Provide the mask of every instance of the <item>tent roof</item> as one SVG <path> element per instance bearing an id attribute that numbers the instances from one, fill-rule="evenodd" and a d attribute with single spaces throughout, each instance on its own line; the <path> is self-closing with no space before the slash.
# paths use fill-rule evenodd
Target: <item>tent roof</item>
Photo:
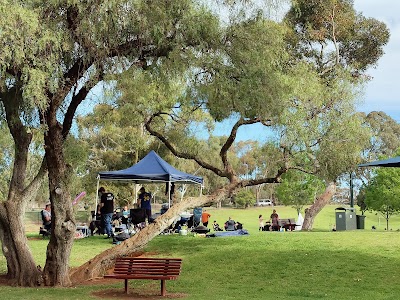
<path id="1" fill-rule="evenodd" d="M 157 153 L 152 150 L 141 160 L 136 164 L 126 169 L 114 171 L 107 171 L 99 172 L 99 179 L 102 180 L 129 181 L 145 183 L 146 182 L 171 182 L 195 184 L 203 184 L 203 178 L 182 172 L 174 168 L 161 158 Z"/>
<path id="2" fill-rule="evenodd" d="M 400 156 L 399 156 L 392 158 L 383 160 L 375 161 L 358 165 L 358 167 L 396 167 L 400 167 Z"/>

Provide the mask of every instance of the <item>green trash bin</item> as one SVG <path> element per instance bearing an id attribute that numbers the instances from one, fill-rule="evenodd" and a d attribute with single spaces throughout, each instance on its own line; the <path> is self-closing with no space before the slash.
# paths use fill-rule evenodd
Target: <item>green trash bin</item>
<path id="1" fill-rule="evenodd" d="M 340 208 L 336 208 L 336 230 L 338 231 L 349 230 L 353 230 L 357 229 L 357 225 L 356 218 L 355 208 L 351 207 L 347 208 L 339 207 Z"/>
<path id="2" fill-rule="evenodd" d="M 365 229 L 365 217 L 367 216 L 363 215 L 357 215 L 356 217 L 357 229 Z"/>

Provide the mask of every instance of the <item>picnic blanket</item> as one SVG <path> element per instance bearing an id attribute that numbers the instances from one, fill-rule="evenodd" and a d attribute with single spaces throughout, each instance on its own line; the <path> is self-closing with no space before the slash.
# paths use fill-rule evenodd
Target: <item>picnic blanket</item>
<path id="1" fill-rule="evenodd" d="M 224 231 L 211 233 L 206 235 L 206 237 L 225 237 L 236 236 L 240 236 L 249 235 L 248 231 L 245 229 L 238 229 L 240 230 L 232 231 Z"/>

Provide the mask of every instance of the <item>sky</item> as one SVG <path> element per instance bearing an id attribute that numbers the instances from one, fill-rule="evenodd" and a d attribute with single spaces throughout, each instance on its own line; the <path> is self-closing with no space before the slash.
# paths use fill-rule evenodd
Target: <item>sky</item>
<path id="1" fill-rule="evenodd" d="M 354 7 L 357 12 L 361 13 L 366 17 L 371 17 L 383 22 L 388 26 L 390 33 L 390 38 L 388 43 L 384 48 L 384 54 L 378 62 L 377 66 L 368 70 L 368 75 L 372 76 L 372 80 L 367 84 L 356 110 L 368 113 L 372 111 L 382 111 L 400 123 L 400 101 L 398 101 L 400 97 L 400 77 L 399 73 L 400 61 L 400 0 L 354 0 Z M 243 126 L 238 130 L 237 140 L 260 140 L 260 136 L 265 136 L 266 131 L 261 124 L 247 126 Z M 228 121 L 217 126 L 217 132 L 223 132 L 227 135 L 232 127 L 234 121 Z"/>
<path id="2" fill-rule="evenodd" d="M 400 122 L 400 107 L 398 99 L 400 94 L 400 78 L 398 69 L 400 65 L 400 1 L 396 0 L 354 0 L 354 6 L 356 11 L 360 12 L 366 17 L 372 17 L 386 23 L 390 31 L 390 38 L 389 42 L 384 48 L 385 53 L 378 62 L 377 67 L 369 70 L 368 73 L 373 77 L 366 87 L 363 102 L 358 108 L 359 111 L 369 112 L 374 111 L 383 111 L 397 121 Z"/>

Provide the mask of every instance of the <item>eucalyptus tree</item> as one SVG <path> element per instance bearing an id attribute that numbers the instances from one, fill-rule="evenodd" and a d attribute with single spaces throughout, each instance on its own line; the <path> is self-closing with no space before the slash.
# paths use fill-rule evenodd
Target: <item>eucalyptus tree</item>
<path id="1" fill-rule="evenodd" d="M 280 182 L 282 175 L 292 169 L 321 176 L 327 184 L 325 192 L 316 199 L 318 203 L 310 211 L 307 228 L 311 228 L 313 218 L 322 206 L 333 194 L 337 176 L 350 169 L 360 159 L 360 153 L 369 137 L 369 132 L 362 124 L 362 119 L 355 113 L 354 104 L 359 85 L 365 80 L 363 73 L 369 65 L 374 64 L 381 54 L 381 49 L 387 40 L 383 38 L 371 46 L 359 35 L 364 33 L 370 37 L 378 34 L 375 27 L 360 21 L 348 1 L 312 1 L 318 4 L 331 4 L 327 19 L 322 22 L 317 18 L 323 11 L 317 6 L 307 7 L 305 1 L 295 1 L 293 10 L 288 13 L 285 23 L 278 23 L 265 18 L 262 13 L 250 14 L 239 9 L 229 11 L 239 13 L 231 17 L 225 27 L 213 32 L 213 38 L 203 50 L 187 51 L 182 55 L 178 52 L 173 52 L 143 69 L 130 69 L 115 77 L 121 96 L 114 102 L 117 108 L 134 107 L 135 117 L 142 119 L 148 132 L 162 142 L 175 156 L 195 161 L 202 168 L 224 179 L 226 183 L 209 194 L 201 197 L 192 197 L 174 205 L 164 214 L 136 235 L 110 250 L 98 255 L 74 271 L 72 277 L 80 279 L 96 277 L 109 267 L 115 257 L 139 251 L 154 237 L 173 221 L 178 213 L 192 207 L 216 203 L 227 197 L 231 197 L 244 187 Z M 273 160 L 265 159 L 267 172 L 256 178 L 243 178 L 235 167 L 238 158 L 231 152 L 239 128 L 248 128 L 258 122 L 271 130 L 267 140 L 278 150 L 273 151 Z M 198 134 L 210 130 L 214 124 L 228 119 L 235 122 L 227 136 L 221 137 L 219 149 L 214 148 L 217 144 L 208 145 Z M 355 30 L 362 26 L 361 31 L 354 31 L 355 43 L 349 49 L 349 34 L 339 39 L 338 30 Z M 306 30 L 320 31 L 322 39 L 316 41 L 313 35 L 308 35 Z M 380 34 L 387 32 L 383 23 L 373 21 L 371 25 L 378 25 Z M 306 23 L 295 17 L 307 15 Z M 368 59 L 360 59 L 358 53 L 364 53 Z M 319 51 L 308 49 L 320 45 Z M 347 22 L 341 22 L 343 17 L 350 17 Z M 308 36 L 308 41 L 304 40 L 302 36 Z"/>
<path id="2" fill-rule="evenodd" d="M 234 201 L 237 207 L 238 206 L 243 208 L 247 208 L 254 205 L 256 201 L 256 199 L 254 194 L 251 190 L 241 189 L 234 197 Z"/>
<path id="3" fill-rule="evenodd" d="M 356 60 L 349 59 L 358 55 L 342 57 L 344 62 L 352 66 L 351 79 L 339 60 L 329 65 L 329 72 L 320 72 L 308 57 L 290 56 L 303 51 L 287 52 L 288 40 L 287 27 L 264 18 L 262 14 L 239 13 L 224 29 L 219 26 L 217 17 L 202 7 L 190 1 L 107 1 L 101 2 L 53 1 L 42 3 L 35 1 L 4 1 L 0 7 L 6 17 L 1 20 L 3 56 L 1 62 L 2 85 L 1 98 L 7 122 L 15 144 L 15 160 L 9 195 L 5 205 L 11 214 L 21 211 L 37 183 L 25 186 L 26 155 L 34 126 L 44 131 L 45 158 L 39 176 L 47 165 L 53 216 L 52 235 L 48 246 L 46 264 L 42 275 L 36 268 L 23 235 L 21 217 L 1 224 L 10 230 L 1 232 L 2 244 L 11 249 L 19 247 L 18 251 L 6 254 L 9 275 L 17 280 L 18 284 L 37 284 L 42 278 L 47 285 L 69 285 L 68 262 L 75 229 L 70 187 L 73 170 L 65 163 L 64 142 L 71 129 L 72 122 L 78 108 L 98 82 L 106 78 L 117 79 L 116 73 L 124 72 L 124 77 L 119 86 L 125 93 L 119 105 L 142 113 L 147 130 L 162 141 L 176 156 L 195 160 L 201 166 L 229 182 L 208 196 L 193 198 L 172 208 L 156 222 L 122 245 L 95 258 L 73 273 L 75 280 L 96 276 L 107 267 L 116 256 L 136 251 L 172 222 L 177 213 L 186 207 L 219 201 L 224 197 L 233 195 L 241 187 L 279 181 L 282 174 L 293 168 L 332 174 L 333 168 L 337 173 L 346 167 L 338 161 L 354 159 L 353 154 L 331 153 L 335 142 L 354 153 L 359 145 L 350 145 L 350 135 L 358 132 L 358 119 L 352 117 L 352 85 L 361 72 L 379 57 L 381 42 L 371 46 L 361 38 L 343 53 L 351 53 L 355 49 L 363 53 L 374 50 L 378 53 L 362 65 Z M 240 179 L 230 161 L 229 151 L 236 137 L 237 128 L 255 123 L 261 123 L 271 128 L 279 137 L 280 156 L 272 176 L 245 180 Z M 219 151 L 219 156 L 208 160 L 200 157 L 202 153 L 209 153 L 207 145 L 197 142 L 192 130 L 193 121 L 220 121 L 235 116 L 237 121 Z M 169 138 L 185 131 L 179 144 L 173 144 Z M 291 49 L 301 50 L 301 41 L 295 39 Z M 327 161 L 326 156 L 337 161 Z"/>
<path id="4" fill-rule="evenodd" d="M 287 206 L 291 206 L 296 209 L 298 215 L 305 205 L 309 205 L 313 203 L 317 196 L 321 195 L 324 189 L 324 184 L 318 177 L 302 172 L 295 170 L 293 170 L 288 172 L 283 176 L 282 181 L 276 188 L 276 192 L 279 202 Z"/>
<path id="5" fill-rule="evenodd" d="M 93 107 L 93 111 L 77 118 L 78 129 L 77 134 L 79 141 L 83 148 L 87 149 L 87 157 L 84 161 L 85 172 L 81 179 L 87 191 L 92 196 L 88 199 L 93 211 L 95 209 L 93 200 L 96 193 L 96 179 L 99 171 L 110 170 L 117 170 L 122 169 L 137 163 L 139 159 L 151 145 L 152 141 L 151 137 L 146 134 L 142 123 L 134 118 L 131 112 L 132 108 L 125 107 L 125 109 L 115 109 L 111 103 L 99 103 Z M 125 204 L 130 204 L 136 201 L 135 189 L 131 185 L 107 183 L 106 188 L 113 191 L 121 206 Z M 111 95 L 109 90 L 104 94 Z"/>
<path id="6" fill-rule="evenodd" d="M 14 150 L 13 146 L 14 146 L 12 137 L 8 128 L 6 122 L 1 122 L 0 125 L 0 175 L 1 173 L 0 180 L 0 195 L 1 199 L 7 199 L 8 186 L 11 179 L 11 174 L 12 166 L 13 162 Z"/>
<path id="7" fill-rule="evenodd" d="M 388 157 L 388 158 L 399 155 L 398 150 L 400 147 L 400 124 L 385 113 L 380 111 L 374 111 L 367 114 L 362 114 L 365 121 L 365 125 L 372 131 L 372 136 L 368 145 L 363 152 L 363 157 L 364 161 L 370 161 L 382 159 L 382 157 Z M 383 199 L 373 200 L 372 194 L 371 190 L 375 189 L 378 179 L 374 179 L 377 170 L 374 168 L 358 168 L 355 173 L 358 180 L 354 180 L 356 186 L 358 183 L 359 193 L 357 196 L 357 202 L 363 214 L 366 210 L 371 209 L 378 210 L 383 214 L 384 214 L 387 221 L 391 214 L 397 212 L 391 210 L 389 205 L 381 206 Z M 378 177 L 390 176 L 390 172 L 380 171 Z M 369 201 L 366 200 L 366 189 L 369 189 L 370 196 Z M 372 204 L 371 208 L 368 206 Z"/>
<path id="8" fill-rule="evenodd" d="M 293 56 L 299 60 L 308 60 L 310 65 L 319 75 L 320 79 L 326 82 L 328 89 L 338 84 L 337 80 L 342 77 L 349 86 L 349 90 L 355 94 L 369 78 L 366 73 L 367 67 L 374 66 L 383 54 L 383 47 L 389 39 L 389 33 L 385 24 L 373 18 L 367 18 L 354 11 L 352 0 L 308 1 L 304 0 L 295 1 L 284 19 L 293 30 L 288 39 Z M 353 151 L 357 149 L 339 149 L 344 145 L 336 144 L 329 150 L 319 152 L 324 155 L 323 159 L 314 160 L 317 164 L 326 163 L 332 165 L 317 173 L 327 184 L 327 189 L 306 212 L 303 229 L 311 229 L 315 216 L 329 200 L 334 193 L 336 181 L 342 173 L 350 171 L 357 161 Z M 336 101 L 346 102 L 347 99 L 356 97 L 344 91 L 339 94 L 332 93 L 326 95 L 318 107 L 309 107 L 309 115 L 319 114 L 321 110 L 327 110 L 335 109 Z M 342 139 L 352 138 L 346 132 L 337 132 Z M 368 139 L 365 135 L 362 143 L 366 147 Z M 342 151 L 346 151 L 349 156 L 347 162 Z M 355 106 L 350 101 L 343 107 Z M 354 127 L 355 123 L 347 125 Z"/>
<path id="9" fill-rule="evenodd" d="M 144 229 L 121 245 L 117 245 L 113 250 L 102 253 L 77 269 L 72 274 L 72 278 L 89 278 L 97 276 L 110 266 L 116 256 L 141 250 L 146 243 L 172 223 L 178 213 L 191 207 L 218 202 L 233 195 L 236 190 L 245 186 L 232 167 L 230 149 L 235 139 L 237 128 L 243 125 L 259 122 L 260 118 L 247 120 L 242 117 L 228 137 L 214 138 L 212 143 L 208 143 L 198 136 L 200 132 L 211 132 L 215 118 L 222 120 L 234 114 L 236 102 L 239 109 L 244 112 L 249 109 L 249 114 L 255 117 L 257 112 L 265 112 L 265 109 L 271 109 L 272 117 L 284 109 L 271 105 L 275 96 L 284 99 L 290 89 L 289 78 L 278 63 L 285 59 L 284 29 L 280 25 L 256 15 L 236 22 L 227 28 L 222 28 L 217 32 L 205 51 L 185 51 L 185 57 L 171 52 L 168 58 L 159 60 L 145 70 L 133 69 L 125 71 L 121 77 L 117 76 L 117 88 L 122 91 L 121 97 L 116 100 L 116 107 L 130 106 L 135 108 L 136 115 L 144 121 L 148 132 L 159 139 L 176 157 L 191 158 L 203 169 L 223 179 L 225 183 L 207 196 L 193 197 L 174 205 L 165 213 Z M 256 185 L 260 183 L 276 181 L 276 177 L 263 180 L 244 181 L 249 185 Z M 221 96 L 216 92 L 215 97 L 209 94 L 221 87 Z M 272 92 L 266 99 L 264 92 L 272 88 Z M 251 102 L 246 95 L 254 89 Z M 231 96 L 231 101 L 221 98 L 222 95 Z M 235 84 L 241 80 L 243 90 Z M 284 172 L 282 167 L 277 176 Z M 205 84 L 209 79 L 213 81 Z"/>
<path id="10" fill-rule="evenodd" d="M 0 99 L 3 106 L 3 117 L 6 121 L 14 141 L 15 149 L 14 165 L 7 198 L 0 207 L 0 238 L 7 261 L 8 275 L 20 285 L 35 285 L 42 282 L 47 285 L 68 285 L 70 281 L 68 263 L 75 230 L 75 222 L 71 201 L 71 179 L 74 170 L 66 162 L 64 142 L 70 132 L 76 112 L 82 103 L 90 101 L 88 95 L 95 86 L 109 75 L 130 69 L 145 69 L 154 64 L 162 57 L 174 57 L 198 46 L 204 41 L 212 41 L 218 22 L 216 17 L 195 2 L 187 0 L 152 1 L 51 1 L 43 2 L 33 1 L 1 1 L 0 8 L 3 17 L 0 21 L 0 46 L 2 50 L 0 62 L 1 89 Z M 42 272 L 37 269 L 29 250 L 23 229 L 23 216 L 26 203 L 33 194 L 48 168 L 49 193 L 52 204 L 52 234 L 47 249 L 46 264 Z M 25 182 L 28 148 L 35 130 L 43 133 L 44 158 L 35 180 L 30 183 Z"/>
<path id="11" fill-rule="evenodd" d="M 251 176 L 251 175 L 255 173 L 258 166 L 257 155 L 257 151 L 260 147 L 258 141 L 247 140 L 243 141 L 239 141 L 232 147 L 232 151 L 236 152 L 238 157 L 239 163 L 237 167 L 238 173 L 242 174 L 243 178 L 247 178 Z"/>
<path id="12" fill-rule="evenodd" d="M 385 113 L 380 111 L 374 111 L 367 114 L 360 113 L 365 121 L 364 125 L 371 130 L 371 138 L 367 147 L 363 150 L 362 157 L 365 162 L 377 160 L 381 159 L 382 156 L 391 158 L 396 155 L 396 151 L 400 148 L 400 124 Z M 356 187 L 363 188 L 357 185 L 367 185 L 373 176 L 373 169 L 369 168 L 359 168 L 355 170 L 356 178 L 360 180 L 354 180 L 354 182 Z"/>
<path id="13" fill-rule="evenodd" d="M 365 125 L 371 129 L 372 133 L 372 137 L 369 146 L 364 153 L 364 155 L 367 161 L 371 161 L 379 159 L 379 156 L 384 156 L 388 157 L 395 156 L 396 151 L 400 148 L 400 124 L 395 120 L 391 117 L 385 113 L 381 111 L 374 111 L 364 115 L 365 121 Z"/>
<path id="14" fill-rule="evenodd" d="M 365 198 L 364 202 L 365 202 L 367 208 L 371 210 L 377 211 L 385 217 L 386 221 L 386 229 L 389 230 L 389 220 L 392 215 L 397 214 L 400 210 L 400 200 L 399 196 L 400 190 L 400 170 L 397 168 L 378 168 L 374 171 L 375 175 L 368 184 L 363 190 Z"/>
<path id="15" fill-rule="evenodd" d="M 383 52 L 382 48 L 388 39 L 388 31 L 383 23 L 372 19 L 367 19 L 354 11 L 351 1 L 295 1 L 285 18 L 286 32 L 276 33 L 283 28 L 256 17 L 250 21 L 233 23 L 223 40 L 224 56 L 216 58 L 215 53 L 211 63 L 205 59 L 186 94 L 190 113 L 199 108 L 204 108 L 216 122 L 235 117 L 237 121 L 220 152 L 221 164 L 216 167 L 201 159 L 198 151 L 191 152 L 176 144 L 163 133 L 157 122 L 160 117 L 166 118 L 169 113 L 161 110 L 153 114 L 148 120 L 146 128 L 166 144 L 175 155 L 191 159 L 230 181 L 228 194 L 234 191 L 236 186 L 259 184 L 266 182 L 278 182 L 282 174 L 292 168 L 317 175 L 326 182 L 326 190 L 306 213 L 304 229 L 311 229 L 315 216 L 330 199 L 334 193 L 336 180 L 343 173 L 350 170 L 360 159 L 359 155 L 369 138 L 369 132 L 362 125 L 362 119 L 355 113 L 354 102 L 362 85 L 368 78 L 365 74 L 366 68 L 375 64 Z M 271 129 L 275 135 L 271 138 L 280 150 L 275 175 L 257 180 L 241 181 L 228 158 L 227 153 L 234 141 L 239 127 L 260 122 Z M 185 99 L 181 97 L 175 100 L 182 109 Z M 254 41 L 250 34 L 259 35 L 258 41 Z M 267 35 L 263 30 L 263 26 L 270 28 Z M 171 118 L 176 121 L 176 114 L 170 114 Z"/>

